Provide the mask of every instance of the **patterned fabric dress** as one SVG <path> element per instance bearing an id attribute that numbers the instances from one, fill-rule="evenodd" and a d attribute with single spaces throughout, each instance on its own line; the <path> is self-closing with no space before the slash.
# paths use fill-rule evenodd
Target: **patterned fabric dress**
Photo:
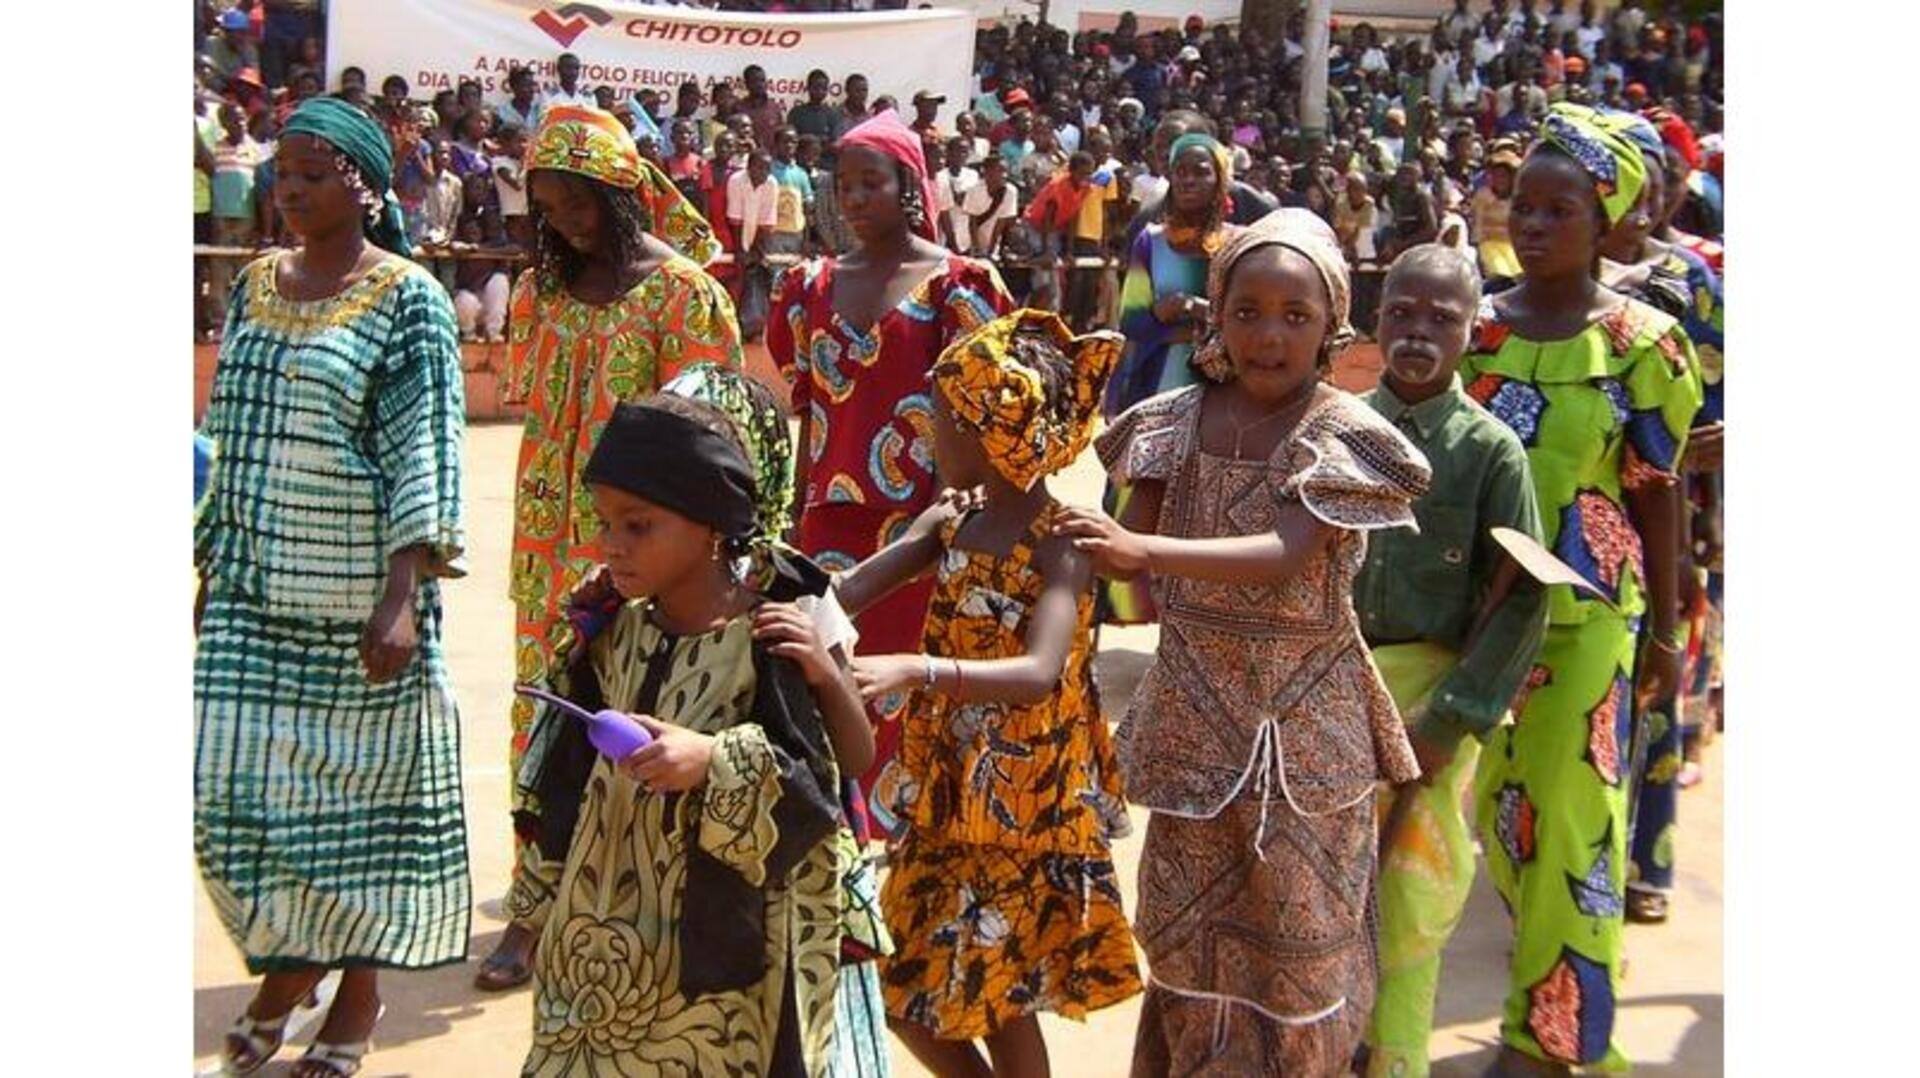
<path id="1" fill-rule="evenodd" d="M 310 963 L 426 968 L 465 959 L 471 898 L 459 762 L 459 721 L 444 662 L 438 582 L 426 578 L 413 598 L 419 650 L 394 681 L 370 685 L 359 658 L 359 638 L 383 593 L 391 554 L 412 545 L 428 546 L 436 575 L 461 575 L 460 495 L 464 402 L 453 310 L 445 293 L 427 272 L 400 258 L 387 259 L 333 298 L 309 302 L 286 299 L 276 290 L 277 253 L 247 266 L 236 285 L 203 429 L 220 448 L 196 523 L 196 558 L 208 595 L 195 657 L 195 853 L 218 917 L 255 974 Z"/>
<path id="2" fill-rule="evenodd" d="M 527 1076 L 621 1076 L 755 1074 L 825 1074 L 831 1050 L 841 910 L 840 848 L 832 838 L 814 844 L 782 879 L 768 869 L 780 838 L 779 811 L 791 762 L 749 718 L 757 684 L 748 616 L 701 636 L 669 637 L 651 622 L 645 601 L 623 603 L 606 629 L 586 643 L 587 662 L 606 707 L 637 711 L 651 658 L 665 663 L 653 713 L 666 721 L 717 737 L 706 783 L 691 795 L 650 794 L 603 758 L 595 758 L 557 892 L 534 958 L 533 1040 L 521 1073 Z M 707 992 L 687 986 L 688 971 L 700 957 L 683 946 L 684 897 L 695 875 L 694 850 L 763 893 L 762 924 L 739 928 L 765 936 L 760 976 L 741 987 Z M 528 761 L 537 761 L 544 747 L 536 743 Z"/>
<path id="3" fill-rule="evenodd" d="M 1338 532 L 1318 559 L 1281 585 L 1239 586 L 1178 578 L 1156 579 L 1160 645 L 1117 735 L 1128 798 L 1153 810 L 1141 859 L 1137 929 L 1152 975 L 1133 1057 L 1135 1075 L 1326 1075 L 1347 1073 L 1374 1004 L 1375 972 L 1371 907 L 1377 844 L 1374 809 L 1376 784 L 1406 782 L 1419 774 L 1401 719 L 1368 656 L 1352 604 L 1352 584 L 1364 562 L 1366 530 L 1413 525 L 1412 500 L 1427 490 L 1427 462 L 1399 432 L 1360 401 L 1342 393 L 1313 405 L 1272 459 L 1246 461 L 1215 456 L 1199 448 L 1202 385 L 1153 398 L 1127 412 L 1096 444 L 1102 461 L 1117 481 L 1166 484 L 1157 533 L 1191 539 L 1271 533 L 1281 507 L 1299 503 Z"/>
<path id="4" fill-rule="evenodd" d="M 992 264 L 953 255 L 866 331 L 847 324 L 832 308 L 835 259 L 814 260 L 788 269 L 777 282 L 766 338 L 770 356 L 792 386 L 792 405 L 808 433 L 808 478 L 797 546 L 829 572 L 845 571 L 900 536 L 936 495 L 927 372 L 947 345 L 1014 306 Z M 922 583 L 897 590 L 855 619 L 866 649 L 875 654 L 914 650 L 920 638 L 931 584 Z M 899 745 L 899 700 L 875 708 L 880 721 L 874 766 L 861 781 L 866 789 Z"/>
<path id="5" fill-rule="evenodd" d="M 1092 592 L 1078 601 L 1074 644 L 1057 691 L 1036 705 L 963 704 L 940 697 L 917 697 L 907 711 L 900 754 L 884 771 L 873 793 L 907 828 L 891 860 L 880 900 L 898 952 L 882 963 L 888 1015 L 917 1024 L 944 1040 L 990 1036 L 1012 1020 L 1045 1010 L 1076 1019 L 1140 992 L 1136 955 L 1111 859 L 1110 841 L 1129 830 L 1114 754 L 1093 684 Z M 1026 654 L 1030 612 L 1045 587 L 1033 561 L 1035 548 L 1049 536 L 1051 505 L 1005 557 L 954 546 L 959 520 L 947 525 L 924 637 L 926 654 L 967 660 L 1005 659 Z"/>
<path id="6" fill-rule="evenodd" d="M 600 524 L 581 476 L 601 430 L 617 404 L 647 397 L 686 367 L 703 361 L 739 368 L 744 360 L 732 306 L 724 289 L 690 260 L 675 256 L 612 304 L 586 304 L 532 269 L 521 274 L 511 301 L 506 398 L 528 406 L 517 471 L 509 592 L 515 605 L 515 678 L 519 682 L 538 683 L 548 674 L 565 627 L 561 614 L 565 598 L 600 559 L 596 539 Z M 534 713 L 528 699 L 516 696 L 512 704 L 510 766 L 517 773 Z M 521 890 L 528 867 L 524 840 L 508 913 L 524 920 L 531 898 Z"/>
<path id="7" fill-rule="evenodd" d="M 1626 873 L 1626 789 L 1636 635 L 1646 604 L 1641 540 L 1625 509 L 1624 493 L 1648 482 L 1671 482 L 1702 394 L 1692 346 L 1673 318 L 1631 299 L 1575 337 L 1544 343 L 1518 337 L 1488 300 L 1461 370 L 1468 393 L 1514 430 L 1527 448 L 1548 548 L 1614 600 L 1614 610 L 1561 586 L 1549 590 L 1549 629 L 1536 666 L 1513 709 L 1517 722 L 1497 728 L 1485 747 L 1476 781 L 1477 816 L 1491 877 L 1514 915 L 1516 935 L 1503 1021 L 1504 1042 L 1541 1060 L 1617 1070 L 1627 1063 L 1611 1039 L 1620 968 Z"/>
<path id="8" fill-rule="evenodd" d="M 1719 279 L 1699 256 L 1683 248 L 1648 239 L 1648 257 L 1639 264 L 1624 265 L 1602 260 L 1601 280 L 1611 288 L 1649 303 L 1676 317 L 1696 350 L 1703 394 L 1702 405 L 1694 420 L 1695 428 L 1723 420 L 1723 306 Z M 1645 712 L 1647 752 L 1638 781 L 1631 848 L 1630 889 L 1663 892 L 1673 887 L 1678 801 L 1677 778 L 1683 762 L 1683 735 L 1698 733 L 1686 730 L 1682 720 L 1682 688 L 1678 685 L 1670 696 L 1650 702 Z M 1718 475 L 1687 475 L 1688 492 L 1699 500 L 1718 487 Z M 1688 647 L 1691 654 L 1703 653 L 1709 644 L 1704 638 Z M 1700 630 L 1706 630 L 1705 611 L 1701 611 Z"/>

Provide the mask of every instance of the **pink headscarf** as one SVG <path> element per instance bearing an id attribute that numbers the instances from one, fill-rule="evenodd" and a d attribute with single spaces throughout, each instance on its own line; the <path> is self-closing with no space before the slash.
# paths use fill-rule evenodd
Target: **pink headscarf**
<path id="1" fill-rule="evenodd" d="M 841 149 L 858 146 L 872 149 L 904 165 L 919 181 L 923 220 L 915 230 L 925 238 L 938 242 L 938 235 L 935 224 L 936 206 L 935 192 L 926 166 L 920 136 L 902 122 L 896 112 L 889 110 L 880 113 L 854 127 L 843 135 L 839 143 Z"/>

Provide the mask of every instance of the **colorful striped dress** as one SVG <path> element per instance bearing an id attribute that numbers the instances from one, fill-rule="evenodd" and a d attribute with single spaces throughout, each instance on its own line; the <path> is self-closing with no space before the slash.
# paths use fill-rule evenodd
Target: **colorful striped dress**
<path id="1" fill-rule="evenodd" d="M 444 662 L 438 582 L 429 576 L 415 595 L 418 652 L 395 680 L 369 685 L 358 650 L 362 633 L 383 592 L 391 553 L 421 543 L 431 548 L 437 575 L 461 575 L 460 497 L 464 402 L 452 306 L 440 284 L 414 263 L 389 258 L 331 299 L 287 300 L 275 288 L 278 253 L 247 266 L 235 288 L 203 433 L 220 447 L 196 525 L 196 559 L 207 593 L 195 660 L 195 847 L 198 864 L 220 920 L 256 975 L 307 963 L 422 968 L 464 960 L 469 926 L 470 889 L 460 776 L 458 717 Z"/>
<path id="2" fill-rule="evenodd" d="M 1195 384 L 1199 379 L 1188 364 L 1195 343 L 1172 339 L 1181 326 L 1160 321 L 1152 309 L 1157 301 L 1176 294 L 1205 298 L 1209 259 L 1182 254 L 1169 244 L 1164 223 L 1156 223 L 1141 231 L 1134 240 L 1120 298 L 1119 330 L 1127 339 L 1126 351 L 1108 386 L 1103 410 L 1109 424 L 1135 405 L 1151 397 Z M 1113 579 L 1099 581 L 1103 620 L 1118 624 L 1137 624 L 1154 620 L 1152 601 L 1146 584 L 1140 580 Z M 1125 511 L 1128 488 L 1110 479 L 1104 505 L 1116 519 Z"/>

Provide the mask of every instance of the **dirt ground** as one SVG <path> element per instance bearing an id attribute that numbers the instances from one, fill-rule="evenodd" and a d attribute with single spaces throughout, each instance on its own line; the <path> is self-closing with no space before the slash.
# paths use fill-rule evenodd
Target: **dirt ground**
<path id="1" fill-rule="evenodd" d="M 381 990 L 388 1008 L 362 1075 L 476 1078 L 517 1074 L 530 1029 L 529 990 L 489 996 L 470 987 L 473 974 L 504 928 L 499 903 L 509 872 L 506 712 L 511 674 L 511 611 L 505 582 L 518 425 L 487 425 L 469 430 L 466 480 L 471 576 L 447 589 L 448 651 L 464 725 L 465 789 L 475 904 L 470 962 L 441 970 L 383 977 Z M 1673 919 L 1666 926 L 1628 928 L 1629 970 L 1618 1008 L 1617 1039 L 1641 1076 L 1707 1076 L 1723 1070 L 1722 799 L 1719 752 L 1709 747 L 1706 782 L 1682 795 Z M 1482 874 L 1461 927 L 1447 951 L 1432 1051 L 1436 1076 L 1477 1076 L 1496 1047 L 1508 944 L 1507 917 Z M 197 900 L 194 945 L 195 1072 L 216 1068 L 222 1032 L 244 1008 L 253 991 L 242 961 L 221 930 L 202 891 Z M 1045 1026 L 1055 1073 L 1068 1078 L 1126 1075 L 1138 1000 L 1094 1014 L 1086 1024 L 1047 1018 Z M 1156 631 L 1149 627 L 1105 633 L 1099 665 L 1106 700 L 1116 719 L 1153 652 Z M 1101 472 L 1090 454 L 1055 483 L 1055 493 L 1067 501 L 1098 502 Z M 1145 820 L 1137 811 L 1134 836 L 1116 846 L 1116 858 L 1129 910 Z M 278 1062 L 258 1073 L 283 1076 L 319 1023 L 299 1018 Z M 893 1073 L 907 1076 L 925 1073 L 896 1044 Z"/>

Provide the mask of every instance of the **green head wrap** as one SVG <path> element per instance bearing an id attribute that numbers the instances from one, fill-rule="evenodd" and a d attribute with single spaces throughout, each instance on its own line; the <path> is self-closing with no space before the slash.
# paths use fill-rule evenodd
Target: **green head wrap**
<path id="1" fill-rule="evenodd" d="M 1188 149 L 1198 147 L 1204 150 L 1212 160 L 1216 173 L 1215 197 L 1205 222 L 1196 229 L 1177 225 L 1168 214 L 1169 241 L 1190 249 L 1196 246 L 1210 255 L 1217 251 L 1224 238 L 1223 227 L 1232 210 L 1231 188 L 1232 168 L 1230 153 L 1223 144 L 1203 132 L 1189 132 L 1174 140 L 1170 147 L 1166 164 L 1167 175 L 1170 182 L 1176 161 Z M 1171 190 L 1166 205 L 1171 206 Z"/>
<path id="2" fill-rule="evenodd" d="M 1551 107 L 1541 126 L 1541 144 L 1553 147 L 1571 158 L 1592 177 L 1600 203 L 1609 225 L 1615 224 L 1636 204 L 1646 179 L 1645 165 L 1640 148 L 1590 107 L 1559 102 Z"/>
<path id="3" fill-rule="evenodd" d="M 404 257 L 412 255 L 399 203 L 391 190 L 393 148 L 382 127 L 363 111 L 338 98 L 318 97 L 308 99 L 295 109 L 282 129 L 282 136 L 302 134 L 321 140 L 337 150 L 353 168 L 343 172 L 343 180 L 360 196 L 366 215 L 365 233 L 374 244 Z"/>

